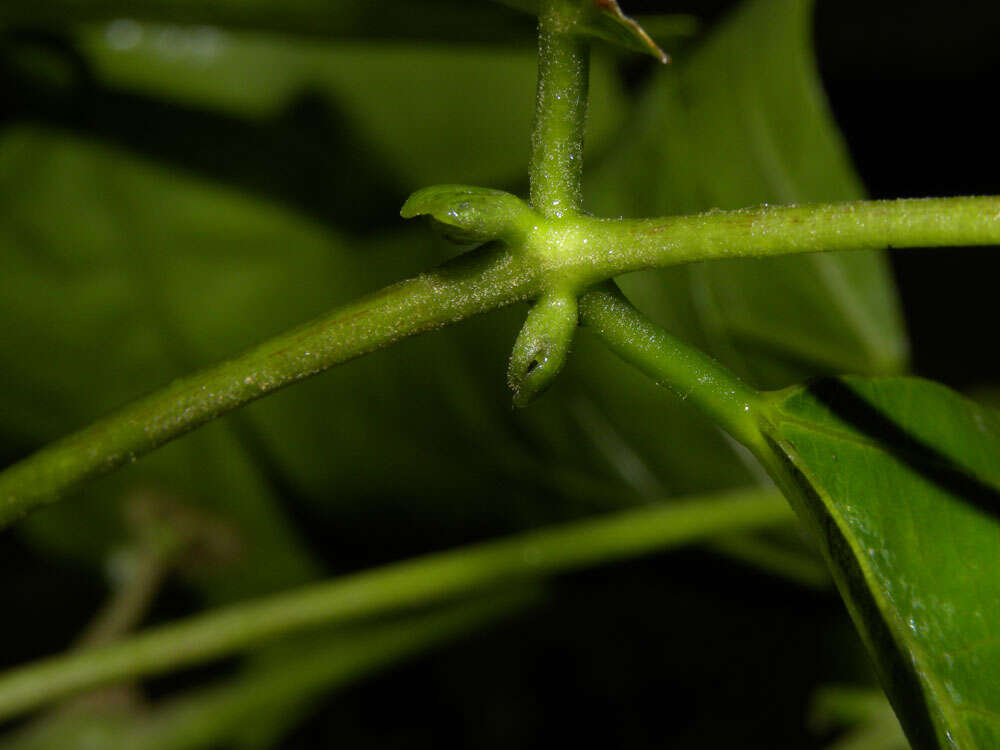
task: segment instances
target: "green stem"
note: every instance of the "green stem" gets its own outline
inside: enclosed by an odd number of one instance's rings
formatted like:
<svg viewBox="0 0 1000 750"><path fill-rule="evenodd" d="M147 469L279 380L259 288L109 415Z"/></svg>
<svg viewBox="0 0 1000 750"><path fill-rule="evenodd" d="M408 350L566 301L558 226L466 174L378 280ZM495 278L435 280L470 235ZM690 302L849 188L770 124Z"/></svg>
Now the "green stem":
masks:
<svg viewBox="0 0 1000 750"><path fill-rule="evenodd" d="M571 248L540 256L487 246L434 270L346 305L298 329L267 342L241 356L181 380L48 447L0 474L0 529L36 507L55 500L87 480L130 461L216 417L278 389L403 338L543 293L559 278L581 288L627 272L715 258L753 258L834 250L1000 244L1000 197L867 202L758 209L649 220L601 220L583 216L561 219Z"/></svg>
<svg viewBox="0 0 1000 750"><path fill-rule="evenodd" d="M1000 245L1000 196L851 202L847 203L748 208L734 211L712 211L702 214L650 219L601 219L583 216L571 221L575 236L588 238L587 244L577 244L577 251L553 258L552 273L563 271L581 283L595 283L624 272L702 261L738 258L762 258L819 252L988 245Z"/></svg>
<svg viewBox="0 0 1000 750"><path fill-rule="evenodd" d="M150 748L175 747L215 747L234 736L263 713L281 707L284 712L293 711L304 701L357 681L414 655L452 642L458 637L512 615L535 603L540 592L529 587L462 602L384 623L367 624L349 632L308 641L291 659L283 659L271 665L251 669L238 680L182 697L164 707L143 729L141 736ZM140 750L147 745L137 742L126 746ZM173 743L166 744L163 738L173 738Z"/></svg>
<svg viewBox="0 0 1000 750"><path fill-rule="evenodd" d="M607 346L625 360L702 411L735 439L757 454L766 448L760 429L760 411L768 409L758 393L713 358L673 337L634 308L612 281L582 296L579 305L581 323L594 330ZM787 551L744 534L723 536L712 540L709 546L720 552L811 586L824 586L830 581L827 571L820 561Z"/></svg>
<svg viewBox="0 0 1000 750"><path fill-rule="evenodd" d="M263 712L273 711L276 705L288 711L317 694L350 684L413 655L451 642L457 637L520 611L537 598L538 591L517 589L510 592L497 592L487 598L476 599L385 623L363 626L360 630L310 642L298 657L250 670L240 678L213 688L206 688L168 704L141 728L124 747L139 750L173 747L216 747L231 738Z"/></svg>
<svg viewBox="0 0 1000 750"><path fill-rule="evenodd" d="M637 311L614 286L606 284L580 298L580 322L594 330L614 352L662 385L669 388L703 412L740 442L749 447L756 447L761 441L756 411L761 407L759 394L713 358L675 338Z"/></svg>
<svg viewBox="0 0 1000 750"><path fill-rule="evenodd" d="M111 645L56 656L13 671L0 679L0 719L70 694L104 684L159 673L238 652L266 640L311 627L340 624L438 602L552 574L639 555L705 539L714 535L787 523L792 513L777 491L752 490L708 495L670 505L649 507L519 535L450 552L434 554L228 608L155 629Z"/></svg>
<svg viewBox="0 0 1000 750"><path fill-rule="evenodd" d="M0 474L0 529L39 506L53 501L89 479L108 472L221 415L283 387L401 339L452 322L529 297L538 286L528 266L500 248L483 248L436 270L376 292L265 343L237 357L180 380L47 447Z"/></svg>
<svg viewBox="0 0 1000 750"><path fill-rule="evenodd" d="M253 737L253 747L278 746L281 736L310 710L320 696L360 680L416 654L420 654L523 610L538 599L535 587L517 588L510 591L492 592L489 597L471 599L384 622L371 623L299 639L291 649L284 649L280 658L246 667L240 674L221 683L184 692L180 697L166 700L137 711L68 711L41 724L31 724L4 738L4 750L91 746L80 741L99 726L102 741L93 747L135 750L159 750L245 746L239 741ZM261 732L265 732L270 742L262 741Z"/></svg>
<svg viewBox="0 0 1000 750"><path fill-rule="evenodd" d="M575 11L563 0L540 0L539 16L538 79L530 165L530 204L546 218L557 218L580 211L582 207L582 171L589 71L589 44L574 33Z"/></svg>

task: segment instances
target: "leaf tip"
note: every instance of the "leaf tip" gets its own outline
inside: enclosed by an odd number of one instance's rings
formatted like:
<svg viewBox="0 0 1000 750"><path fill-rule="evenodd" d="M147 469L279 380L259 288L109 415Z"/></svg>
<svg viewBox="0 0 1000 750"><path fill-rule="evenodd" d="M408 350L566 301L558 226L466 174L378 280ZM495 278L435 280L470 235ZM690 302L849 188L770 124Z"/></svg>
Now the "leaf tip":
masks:
<svg viewBox="0 0 1000 750"><path fill-rule="evenodd" d="M614 41L624 46L643 51L657 58L663 64L670 63L670 56L660 47L640 24L633 18L624 13L616 0L594 0L594 7L601 15L605 22L604 33L599 34L610 41Z"/></svg>

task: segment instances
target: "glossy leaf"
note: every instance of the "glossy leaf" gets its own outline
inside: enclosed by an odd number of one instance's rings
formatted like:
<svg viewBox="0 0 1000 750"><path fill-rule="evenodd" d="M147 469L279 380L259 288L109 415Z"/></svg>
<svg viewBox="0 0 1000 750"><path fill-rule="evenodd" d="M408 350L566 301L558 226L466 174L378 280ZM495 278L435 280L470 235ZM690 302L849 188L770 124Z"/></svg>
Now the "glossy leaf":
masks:
<svg viewBox="0 0 1000 750"><path fill-rule="evenodd" d="M863 191L824 100L811 49L811 3L806 0L768 0L746 3L689 58L656 74L644 94L631 136L589 175L588 208L600 214L638 216L671 214L772 203L833 201L861 198ZM848 254L702 264L624 278L624 291L668 329L702 346L760 387L780 387L817 373L893 374L905 368L907 347L891 277L883 254Z"/></svg>
<svg viewBox="0 0 1000 750"><path fill-rule="evenodd" d="M773 394L768 438L774 454L771 471L821 539L849 609L877 665L884 686L914 747L988 748L1000 745L1000 639L1000 417L933 382L906 378L866 379L856 377L824 380Z"/></svg>

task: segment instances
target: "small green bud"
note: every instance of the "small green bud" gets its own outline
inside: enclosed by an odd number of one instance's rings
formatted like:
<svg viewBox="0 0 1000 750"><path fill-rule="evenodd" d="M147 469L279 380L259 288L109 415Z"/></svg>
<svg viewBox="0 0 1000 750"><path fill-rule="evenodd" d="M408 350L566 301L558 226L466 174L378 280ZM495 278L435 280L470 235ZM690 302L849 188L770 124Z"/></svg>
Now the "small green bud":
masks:
<svg viewBox="0 0 1000 750"><path fill-rule="evenodd" d="M578 305L574 295L562 293L549 293L539 299L529 312L524 325L515 342L508 369L508 383L514 393L514 406L524 407L551 385L565 363L578 321Z"/></svg>
<svg viewBox="0 0 1000 750"><path fill-rule="evenodd" d="M528 226L533 222L534 214L525 202L513 195L500 190L460 185L439 185L421 189L412 194L403 206L400 213L404 219L422 215L430 216L436 227L448 239L459 244L481 243L497 239L515 243L522 239Z"/></svg>

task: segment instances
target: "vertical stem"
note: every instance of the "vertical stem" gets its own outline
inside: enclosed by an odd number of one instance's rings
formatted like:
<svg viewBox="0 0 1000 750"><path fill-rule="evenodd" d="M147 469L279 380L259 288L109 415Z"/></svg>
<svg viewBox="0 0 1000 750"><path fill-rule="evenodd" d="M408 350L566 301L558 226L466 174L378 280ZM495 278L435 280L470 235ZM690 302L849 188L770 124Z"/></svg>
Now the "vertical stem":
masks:
<svg viewBox="0 0 1000 750"><path fill-rule="evenodd" d="M538 82L530 167L530 204L544 216L554 218L579 211L582 206L582 164L589 79L589 44L574 33L577 11L562 0L540 0L539 31Z"/></svg>

